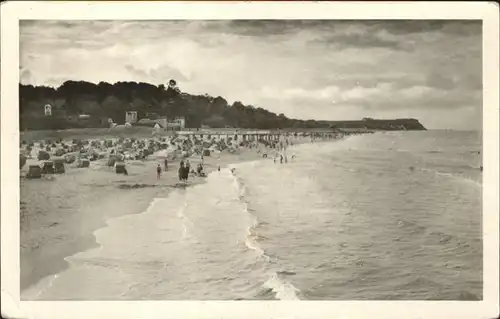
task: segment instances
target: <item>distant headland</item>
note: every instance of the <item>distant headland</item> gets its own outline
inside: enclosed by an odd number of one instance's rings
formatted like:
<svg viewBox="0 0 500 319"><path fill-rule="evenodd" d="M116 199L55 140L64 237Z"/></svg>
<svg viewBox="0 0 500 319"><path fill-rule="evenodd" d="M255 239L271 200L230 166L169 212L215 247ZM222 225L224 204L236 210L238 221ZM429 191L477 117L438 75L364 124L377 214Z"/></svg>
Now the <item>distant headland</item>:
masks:
<svg viewBox="0 0 500 319"><path fill-rule="evenodd" d="M410 118L400 119L381 119L365 118L353 121L324 121L291 119L282 114L276 114L260 107L246 105L239 101L230 104L221 96L214 97L207 94L201 95L194 95L182 92L178 87L175 80L170 80L167 85L155 85L139 82L118 82L114 84L103 82L97 84L83 81L66 81L60 87L36 86L19 84L20 129L24 131L39 130L60 130L74 128L100 128L109 127L110 123L152 126L158 123L165 127L169 126L166 120L164 125L157 119L169 119L171 123L180 123L187 128L214 128L271 129L357 129L380 130L427 130L417 119ZM172 122L171 119L182 119L182 121Z"/></svg>

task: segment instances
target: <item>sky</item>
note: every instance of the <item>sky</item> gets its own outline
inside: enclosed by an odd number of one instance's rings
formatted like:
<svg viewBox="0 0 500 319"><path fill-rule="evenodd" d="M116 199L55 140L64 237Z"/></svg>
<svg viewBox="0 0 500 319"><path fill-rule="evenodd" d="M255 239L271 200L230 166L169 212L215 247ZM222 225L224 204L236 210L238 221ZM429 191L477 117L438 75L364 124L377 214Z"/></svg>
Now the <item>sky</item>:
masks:
<svg viewBox="0 0 500 319"><path fill-rule="evenodd" d="M158 85L174 78L182 91L193 94L206 94L225 97L229 102L239 101L294 118L324 120L357 120L364 117L381 118L417 117L428 129L450 129L473 130L482 128L482 21L390 20L381 21L357 20L267 20L115 21L33 20L20 22L20 81L24 84L58 86L68 80L97 82L137 81Z"/></svg>

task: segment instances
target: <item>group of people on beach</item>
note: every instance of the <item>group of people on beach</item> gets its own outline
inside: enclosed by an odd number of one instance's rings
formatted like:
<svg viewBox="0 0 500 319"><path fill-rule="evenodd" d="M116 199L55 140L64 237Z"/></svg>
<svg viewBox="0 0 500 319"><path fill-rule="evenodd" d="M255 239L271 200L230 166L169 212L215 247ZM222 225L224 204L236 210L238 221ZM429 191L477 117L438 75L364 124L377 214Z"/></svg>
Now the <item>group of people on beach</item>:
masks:
<svg viewBox="0 0 500 319"><path fill-rule="evenodd" d="M181 159L180 164L178 171L178 175L179 181L183 182L187 182L188 180L189 174L193 174L202 177L206 177L206 174L202 163L199 163L195 172L193 168L192 170L191 164L188 159L185 161ZM162 169L160 164L158 164L156 169L157 171L157 179L159 180L161 179ZM168 171L168 161L166 158L164 161L164 171Z"/></svg>

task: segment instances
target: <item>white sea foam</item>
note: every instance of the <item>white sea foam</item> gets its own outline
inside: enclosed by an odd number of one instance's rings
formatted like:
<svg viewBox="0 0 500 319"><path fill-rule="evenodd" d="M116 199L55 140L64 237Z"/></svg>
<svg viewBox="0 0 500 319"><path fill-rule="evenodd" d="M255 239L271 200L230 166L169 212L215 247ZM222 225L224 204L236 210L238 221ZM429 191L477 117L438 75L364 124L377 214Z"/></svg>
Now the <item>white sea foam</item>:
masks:
<svg viewBox="0 0 500 319"><path fill-rule="evenodd" d="M291 284L286 282L282 281L277 274L273 274L269 280L265 282L263 286L270 289L275 293L276 297L280 300L299 300L297 294L299 290Z"/></svg>

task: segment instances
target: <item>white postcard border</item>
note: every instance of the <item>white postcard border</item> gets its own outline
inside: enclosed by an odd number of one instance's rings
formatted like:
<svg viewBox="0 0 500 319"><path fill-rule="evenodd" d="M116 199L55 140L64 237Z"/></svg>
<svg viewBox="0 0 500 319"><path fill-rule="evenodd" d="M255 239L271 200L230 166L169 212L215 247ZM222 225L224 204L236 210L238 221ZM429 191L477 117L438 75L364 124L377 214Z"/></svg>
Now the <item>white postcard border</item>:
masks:
<svg viewBox="0 0 500 319"><path fill-rule="evenodd" d="M1 262L2 316L9 318L93 318L99 317L142 318L360 318L368 317L389 318L491 318L498 316L499 284L499 123L499 66L498 59L499 27L498 4L485 2L339 2L164 2L19 2L1 3L1 148ZM19 302L19 169L18 150L19 141L18 100L19 66L19 19L113 20L118 19L153 20L172 19L300 19L483 19L483 143L484 165L483 182L484 300L475 302L453 301L234 301L136 301L96 302L92 301L70 302Z"/></svg>

